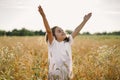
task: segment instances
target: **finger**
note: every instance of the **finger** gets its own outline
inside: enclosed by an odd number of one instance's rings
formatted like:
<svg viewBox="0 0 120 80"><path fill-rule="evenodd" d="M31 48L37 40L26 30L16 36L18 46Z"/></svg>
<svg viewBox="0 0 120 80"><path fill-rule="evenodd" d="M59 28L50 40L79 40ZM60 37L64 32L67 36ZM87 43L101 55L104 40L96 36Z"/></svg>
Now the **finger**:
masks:
<svg viewBox="0 0 120 80"><path fill-rule="evenodd" d="M89 13L86 15L91 15L93 13Z"/></svg>
<svg viewBox="0 0 120 80"><path fill-rule="evenodd" d="M40 6L39 4L38 9Z"/></svg>
<svg viewBox="0 0 120 80"><path fill-rule="evenodd" d="M92 13L89 13L89 15L92 15Z"/></svg>
<svg viewBox="0 0 120 80"><path fill-rule="evenodd" d="M41 6L39 6L38 9L39 11L43 11Z"/></svg>
<svg viewBox="0 0 120 80"><path fill-rule="evenodd" d="M41 5L39 5L38 8L41 9L42 9Z"/></svg>

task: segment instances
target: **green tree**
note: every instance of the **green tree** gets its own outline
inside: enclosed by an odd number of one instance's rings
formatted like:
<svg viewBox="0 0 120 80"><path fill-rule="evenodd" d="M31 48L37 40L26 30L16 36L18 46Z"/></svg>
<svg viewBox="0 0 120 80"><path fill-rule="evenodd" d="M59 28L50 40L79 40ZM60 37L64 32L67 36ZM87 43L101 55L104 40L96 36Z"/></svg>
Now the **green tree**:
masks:
<svg viewBox="0 0 120 80"><path fill-rule="evenodd" d="M90 35L90 33L88 32L84 32L81 34L86 35Z"/></svg>
<svg viewBox="0 0 120 80"><path fill-rule="evenodd" d="M0 36L2 36L6 35L6 31L2 30L0 30Z"/></svg>
<svg viewBox="0 0 120 80"><path fill-rule="evenodd" d="M67 30L65 32L68 34L70 34L74 31L71 30Z"/></svg>

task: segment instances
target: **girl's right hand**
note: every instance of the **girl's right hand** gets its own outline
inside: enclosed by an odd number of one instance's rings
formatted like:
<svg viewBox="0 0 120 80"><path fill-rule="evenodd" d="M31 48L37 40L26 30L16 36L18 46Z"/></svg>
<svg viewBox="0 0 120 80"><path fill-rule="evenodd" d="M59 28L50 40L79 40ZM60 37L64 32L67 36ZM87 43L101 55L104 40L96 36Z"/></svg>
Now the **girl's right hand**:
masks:
<svg viewBox="0 0 120 80"><path fill-rule="evenodd" d="M39 13L43 16L45 16L44 12L41 6L39 4L38 9Z"/></svg>

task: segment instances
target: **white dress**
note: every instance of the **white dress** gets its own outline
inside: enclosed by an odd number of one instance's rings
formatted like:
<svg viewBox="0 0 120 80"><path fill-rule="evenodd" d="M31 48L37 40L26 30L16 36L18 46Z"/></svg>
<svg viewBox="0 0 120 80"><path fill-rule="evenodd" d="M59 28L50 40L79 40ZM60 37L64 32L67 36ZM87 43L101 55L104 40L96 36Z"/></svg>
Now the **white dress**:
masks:
<svg viewBox="0 0 120 80"><path fill-rule="evenodd" d="M72 75L72 58L71 45L73 41L73 39L71 35L69 37L69 42L64 42L66 41L58 42L59 41L55 40L55 37L51 44L50 45L48 41L48 55L49 67L48 80L69 80Z"/></svg>

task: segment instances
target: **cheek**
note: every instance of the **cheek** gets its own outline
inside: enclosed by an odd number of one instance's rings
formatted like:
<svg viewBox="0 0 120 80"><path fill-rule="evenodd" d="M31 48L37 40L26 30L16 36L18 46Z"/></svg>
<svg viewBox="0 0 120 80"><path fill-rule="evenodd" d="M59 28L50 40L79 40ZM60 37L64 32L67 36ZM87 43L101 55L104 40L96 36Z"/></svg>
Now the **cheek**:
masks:
<svg viewBox="0 0 120 80"><path fill-rule="evenodd" d="M62 34L58 33L56 33L56 38L59 39L62 37Z"/></svg>
<svg viewBox="0 0 120 80"><path fill-rule="evenodd" d="M59 38L60 34L59 36L59 33L56 32L55 34L56 38Z"/></svg>
<svg viewBox="0 0 120 80"><path fill-rule="evenodd" d="M57 32L56 37L60 37L62 35L58 33Z"/></svg>

